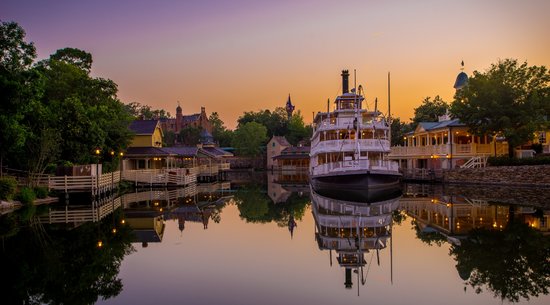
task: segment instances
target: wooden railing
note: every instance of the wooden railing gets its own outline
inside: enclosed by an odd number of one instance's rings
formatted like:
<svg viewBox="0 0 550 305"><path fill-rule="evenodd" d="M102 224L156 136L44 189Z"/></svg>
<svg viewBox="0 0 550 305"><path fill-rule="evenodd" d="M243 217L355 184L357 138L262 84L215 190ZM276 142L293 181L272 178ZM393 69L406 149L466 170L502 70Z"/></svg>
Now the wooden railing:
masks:
<svg viewBox="0 0 550 305"><path fill-rule="evenodd" d="M151 185L188 185L197 181L197 168L176 168L172 169L160 169L138 170L127 170L123 171L122 179L126 181L133 182L137 185L140 184Z"/></svg>
<svg viewBox="0 0 550 305"><path fill-rule="evenodd" d="M90 221L95 222L100 220L113 213L118 208L121 206L121 197L116 198L106 198L99 201L94 201L91 205L83 206L76 206L66 205L59 209L50 208L48 214L39 218L42 223L47 223L51 224L56 223L71 223L78 224Z"/></svg>
<svg viewBox="0 0 550 305"><path fill-rule="evenodd" d="M141 192L129 193L126 194L121 197L122 204L124 208L128 208L131 203L147 201L161 201L159 200L170 202L177 200L179 198L193 196L197 194L197 187L195 183L184 188L180 188L172 190L157 190Z"/></svg>
<svg viewBox="0 0 550 305"><path fill-rule="evenodd" d="M496 150L496 155L502 155L507 153L507 143L500 143L480 144L474 143L472 144L447 144L424 146L395 146L391 147L390 157L395 158L402 156L416 156L445 155L449 154L458 155L477 155L481 154L486 155L494 155Z"/></svg>

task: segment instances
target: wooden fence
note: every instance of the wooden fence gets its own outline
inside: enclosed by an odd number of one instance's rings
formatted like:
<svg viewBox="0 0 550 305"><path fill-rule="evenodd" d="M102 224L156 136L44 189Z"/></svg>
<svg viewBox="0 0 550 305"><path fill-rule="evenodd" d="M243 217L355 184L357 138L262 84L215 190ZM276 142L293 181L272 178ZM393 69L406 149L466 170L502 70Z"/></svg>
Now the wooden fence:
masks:
<svg viewBox="0 0 550 305"><path fill-rule="evenodd" d="M65 205L64 207L56 208L50 207L48 214L39 218L40 222L49 224L60 223L73 223L75 226L89 221L96 222L111 214L121 206L121 197L114 198L110 198L104 198L98 201L93 201L91 205Z"/></svg>

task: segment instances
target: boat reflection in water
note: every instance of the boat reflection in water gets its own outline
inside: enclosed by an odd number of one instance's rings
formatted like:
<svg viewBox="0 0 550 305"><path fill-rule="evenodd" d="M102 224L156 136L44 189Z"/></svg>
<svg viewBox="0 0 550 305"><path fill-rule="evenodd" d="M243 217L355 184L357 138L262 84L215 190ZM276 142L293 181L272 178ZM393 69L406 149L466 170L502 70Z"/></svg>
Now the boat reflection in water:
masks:
<svg viewBox="0 0 550 305"><path fill-rule="evenodd" d="M330 262L332 266L332 252L336 252L338 265L345 269L345 287L351 289L353 285L352 273L356 273L358 294L360 284L365 285L369 268L375 254L378 266L380 262L380 250L387 248L389 243L391 256L391 244L392 218L394 211L398 210L400 193L388 192L385 197L379 196L378 201L366 202L349 201L322 196L311 189L312 209L316 227L315 235L320 250L330 250ZM365 253L372 253L368 263L365 258ZM341 190L344 195L345 190Z"/></svg>

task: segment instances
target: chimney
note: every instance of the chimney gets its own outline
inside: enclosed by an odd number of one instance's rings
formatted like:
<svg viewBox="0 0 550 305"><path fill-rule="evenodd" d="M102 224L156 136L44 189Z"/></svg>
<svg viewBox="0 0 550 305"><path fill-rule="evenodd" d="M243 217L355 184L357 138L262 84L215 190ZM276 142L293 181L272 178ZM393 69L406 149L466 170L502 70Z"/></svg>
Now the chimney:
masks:
<svg viewBox="0 0 550 305"><path fill-rule="evenodd" d="M349 91L349 74L348 70L342 70L342 75L341 73L342 79L342 90L343 94L348 93Z"/></svg>
<svg viewBox="0 0 550 305"><path fill-rule="evenodd" d="M205 107L201 107L201 113L205 113Z"/></svg>

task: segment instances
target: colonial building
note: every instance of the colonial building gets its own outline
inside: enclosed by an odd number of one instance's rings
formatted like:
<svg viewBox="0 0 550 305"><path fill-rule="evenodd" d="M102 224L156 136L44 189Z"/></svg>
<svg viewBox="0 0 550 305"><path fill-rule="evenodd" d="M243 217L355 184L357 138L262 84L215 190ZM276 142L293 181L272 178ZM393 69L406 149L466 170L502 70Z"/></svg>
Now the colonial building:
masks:
<svg viewBox="0 0 550 305"><path fill-rule="evenodd" d="M164 118L160 120L162 130L165 132L168 131L179 133L183 129L187 127L197 127L210 133L212 133L212 126L205 111L205 107L201 107L201 111L202 112L188 115L183 115L181 106L178 105L176 109L176 118Z"/></svg>
<svg viewBox="0 0 550 305"><path fill-rule="evenodd" d="M457 119L453 119L447 114L440 117L438 122L420 122L415 130L405 135L400 145L392 147L388 158L399 161L400 169L407 170L422 169L431 170L448 169L458 167L480 167L485 166L487 157L504 155L508 154L508 144L495 134L488 134L481 136L476 136L470 133L469 127L462 123ZM458 75L453 86L456 90L460 90L467 85L468 77L462 70Z"/></svg>

